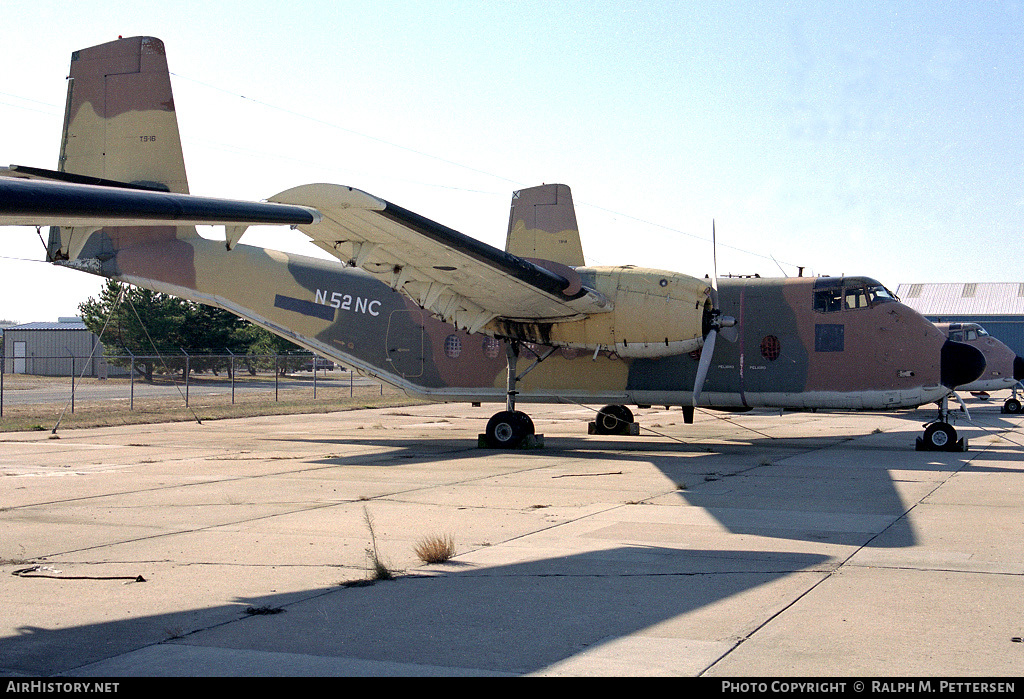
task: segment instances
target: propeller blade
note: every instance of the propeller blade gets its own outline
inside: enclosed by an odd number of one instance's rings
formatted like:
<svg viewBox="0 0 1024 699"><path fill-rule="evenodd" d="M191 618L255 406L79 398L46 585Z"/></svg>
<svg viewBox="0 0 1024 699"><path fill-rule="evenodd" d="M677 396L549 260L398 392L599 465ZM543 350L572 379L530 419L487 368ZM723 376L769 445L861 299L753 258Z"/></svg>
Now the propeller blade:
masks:
<svg viewBox="0 0 1024 699"><path fill-rule="evenodd" d="M717 331L713 329L709 331L702 348L695 381L692 401L694 406L697 406L709 368L711 363L716 341Z"/></svg>
<svg viewBox="0 0 1024 699"><path fill-rule="evenodd" d="M712 245L713 261L712 280L711 280L713 289L717 292L717 248L715 226L715 222L713 218ZM714 301L715 306L717 309L717 297Z"/></svg>
<svg viewBox="0 0 1024 699"><path fill-rule="evenodd" d="M956 391L952 391L952 395L953 395L960 405L965 415L968 422L973 422L967 407L964 401L960 395Z"/></svg>

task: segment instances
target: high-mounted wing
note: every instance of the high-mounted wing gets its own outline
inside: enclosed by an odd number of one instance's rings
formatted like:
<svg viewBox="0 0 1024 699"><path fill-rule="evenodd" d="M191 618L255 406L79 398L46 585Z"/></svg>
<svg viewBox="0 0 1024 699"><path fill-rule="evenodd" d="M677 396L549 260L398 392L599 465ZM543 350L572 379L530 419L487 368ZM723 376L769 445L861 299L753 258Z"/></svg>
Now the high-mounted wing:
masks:
<svg viewBox="0 0 1024 699"><path fill-rule="evenodd" d="M578 319L590 314L612 310L612 305L603 294L582 285L578 276L570 267L540 264L502 251L405 209L353 188L328 184L312 184L294 188L271 197L270 201L316 208L323 219L318 223L297 225L314 243L344 262L374 274L444 320L473 333L494 319L524 322L551 322Z"/></svg>
<svg viewBox="0 0 1024 699"><path fill-rule="evenodd" d="M299 228L318 245L344 262L372 273L440 318L472 333L494 320L539 323L574 320L613 309L602 293L584 286L575 271L563 265L533 262L493 247L354 188L327 184L304 185L281 193L267 202L250 202L159 191L126 183L102 181L16 166L0 172L0 225L56 226L89 230L103 227L224 225L229 250L249 225L289 225ZM73 259L75 251L65 251Z"/></svg>
<svg viewBox="0 0 1024 699"><path fill-rule="evenodd" d="M78 227L188 225L288 225L311 224L319 220L319 213L310 208L283 204L200 197L135 187L121 183L86 184L76 181L62 181L13 175L20 170L0 171L0 225L14 225Z"/></svg>

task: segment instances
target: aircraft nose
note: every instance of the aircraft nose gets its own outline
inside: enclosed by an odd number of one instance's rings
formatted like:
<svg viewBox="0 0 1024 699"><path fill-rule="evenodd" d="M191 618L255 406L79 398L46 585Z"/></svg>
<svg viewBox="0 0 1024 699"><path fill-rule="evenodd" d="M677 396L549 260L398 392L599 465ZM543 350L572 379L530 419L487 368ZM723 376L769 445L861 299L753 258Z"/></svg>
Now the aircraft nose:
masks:
<svg viewBox="0 0 1024 699"><path fill-rule="evenodd" d="M946 340L941 348L940 372L942 385L952 389L958 386L968 384L978 379L983 375L986 365L986 361L982 352L974 347L963 343Z"/></svg>
<svg viewBox="0 0 1024 699"><path fill-rule="evenodd" d="M1024 357L1016 356L1013 363L1013 376L1016 381L1024 380Z"/></svg>

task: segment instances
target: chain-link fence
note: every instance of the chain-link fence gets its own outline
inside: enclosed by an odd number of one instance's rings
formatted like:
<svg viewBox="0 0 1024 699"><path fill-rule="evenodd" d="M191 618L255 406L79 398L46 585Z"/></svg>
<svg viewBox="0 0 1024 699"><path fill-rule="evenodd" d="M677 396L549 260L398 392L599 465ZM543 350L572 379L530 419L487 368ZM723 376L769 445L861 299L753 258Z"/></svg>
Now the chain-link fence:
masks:
<svg viewBox="0 0 1024 699"><path fill-rule="evenodd" d="M159 355L51 356L18 356L10 352L0 363L0 419L15 406L65 404L72 414L80 402L107 403L121 410L135 411L141 401L159 401L191 407L196 404L234 404L245 401L302 401L384 395L385 387L377 381L359 376L332 362L309 353L267 354L215 354L180 350Z"/></svg>

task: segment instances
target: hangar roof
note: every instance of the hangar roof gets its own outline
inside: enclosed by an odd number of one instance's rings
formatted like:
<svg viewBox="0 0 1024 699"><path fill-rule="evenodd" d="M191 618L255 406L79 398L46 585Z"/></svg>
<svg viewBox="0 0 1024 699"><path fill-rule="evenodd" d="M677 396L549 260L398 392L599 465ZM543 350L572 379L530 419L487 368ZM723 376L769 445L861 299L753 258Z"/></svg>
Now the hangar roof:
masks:
<svg viewBox="0 0 1024 699"><path fill-rule="evenodd" d="M24 330L88 330L83 322L32 322L13 326L9 326L5 329L9 331Z"/></svg>
<svg viewBox="0 0 1024 699"><path fill-rule="evenodd" d="M989 283L958 282L954 283L935 283L899 284L896 294L904 304L927 316L944 315L996 316L1015 315L1024 315L1024 283Z"/></svg>

